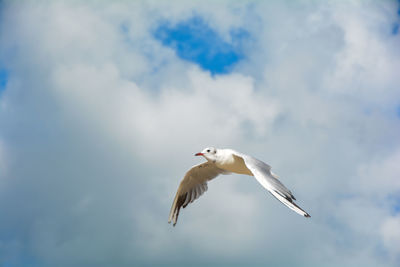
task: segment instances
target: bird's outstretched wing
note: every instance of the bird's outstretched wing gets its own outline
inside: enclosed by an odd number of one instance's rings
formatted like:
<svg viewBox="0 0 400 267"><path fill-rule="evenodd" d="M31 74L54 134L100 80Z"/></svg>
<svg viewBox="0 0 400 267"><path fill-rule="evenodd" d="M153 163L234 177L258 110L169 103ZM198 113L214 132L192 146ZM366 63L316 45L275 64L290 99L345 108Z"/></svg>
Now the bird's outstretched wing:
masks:
<svg viewBox="0 0 400 267"><path fill-rule="evenodd" d="M251 171L258 182L266 189L276 198L288 207L297 213L303 216L307 217L311 217L308 213L301 208L294 202L295 198L290 190L288 189L278 180L276 175L271 172L271 167L267 164L257 159L247 155L241 153L235 152L234 156L242 158L247 168Z"/></svg>
<svg viewBox="0 0 400 267"><path fill-rule="evenodd" d="M207 185L207 181L211 180L220 174L226 173L225 171L217 167L214 163L204 162L204 163L194 166L186 173L178 188L177 192L170 211L168 223L172 222L174 227L176 224L178 219L179 213L181 207L185 208L189 203L191 203L202 195L208 189Z"/></svg>

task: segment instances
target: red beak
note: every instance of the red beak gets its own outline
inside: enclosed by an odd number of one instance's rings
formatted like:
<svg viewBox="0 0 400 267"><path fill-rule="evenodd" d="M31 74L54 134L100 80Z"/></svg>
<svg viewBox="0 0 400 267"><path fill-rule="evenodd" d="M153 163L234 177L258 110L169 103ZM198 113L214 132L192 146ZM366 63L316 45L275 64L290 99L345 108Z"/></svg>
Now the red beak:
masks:
<svg viewBox="0 0 400 267"><path fill-rule="evenodd" d="M195 156L203 156L203 153L196 153Z"/></svg>

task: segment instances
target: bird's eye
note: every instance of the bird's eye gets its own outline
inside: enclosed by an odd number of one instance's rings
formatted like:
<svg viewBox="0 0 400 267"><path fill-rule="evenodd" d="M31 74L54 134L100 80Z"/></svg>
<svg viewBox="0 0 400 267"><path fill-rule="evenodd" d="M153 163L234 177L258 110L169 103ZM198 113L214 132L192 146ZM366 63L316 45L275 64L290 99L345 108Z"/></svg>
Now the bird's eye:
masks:
<svg viewBox="0 0 400 267"><path fill-rule="evenodd" d="M207 152L210 152L210 149L208 149Z"/></svg>

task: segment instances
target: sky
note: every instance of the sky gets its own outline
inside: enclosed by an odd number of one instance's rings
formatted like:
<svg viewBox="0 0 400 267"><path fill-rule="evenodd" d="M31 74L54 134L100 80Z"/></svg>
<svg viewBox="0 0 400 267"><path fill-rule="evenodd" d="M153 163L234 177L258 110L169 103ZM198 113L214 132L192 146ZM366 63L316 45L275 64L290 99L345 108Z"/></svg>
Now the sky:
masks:
<svg viewBox="0 0 400 267"><path fill-rule="evenodd" d="M0 267L30 266L288 266L399 266L400 262L400 31L400 2L395 0L313 1L57 1L0 1ZM203 161L193 154L208 146L234 149L265 161L297 198L297 203L312 215L310 219L299 216L278 202L251 177L238 175L222 176L210 182L207 193L182 211L176 228L167 223L169 211L179 182L190 167Z"/></svg>

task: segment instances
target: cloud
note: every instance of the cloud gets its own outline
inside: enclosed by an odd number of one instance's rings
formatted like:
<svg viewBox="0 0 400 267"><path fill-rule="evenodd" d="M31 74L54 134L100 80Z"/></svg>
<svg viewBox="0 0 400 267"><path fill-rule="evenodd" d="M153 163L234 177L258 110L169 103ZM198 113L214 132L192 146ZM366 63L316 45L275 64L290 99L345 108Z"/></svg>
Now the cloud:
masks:
<svg viewBox="0 0 400 267"><path fill-rule="evenodd" d="M392 217L387 219L383 224L381 228L381 233L383 237L383 241L385 246L390 250L397 259L398 262L398 256L400 252L398 248L399 248L400 242L400 231L399 233L400 225L400 221L398 216L394 217Z"/></svg>
<svg viewBox="0 0 400 267"><path fill-rule="evenodd" d="M398 182L399 133L398 102L399 37L391 32L393 23L399 19L392 2L367 3L360 2L317 4L267 2L178 2L168 5L158 1L101 3L60 2L43 2L5 2L2 13L0 59L8 73L7 86L0 98L0 211L5 215L0 222L0 258L10 265L71 266L107 266L172 264L185 266L189 264L225 265L233 264L285 266L289 265L394 266L398 265L396 196L400 190ZM208 193L182 212L176 228L166 223L171 202L179 181L187 169L199 161L191 155L208 145L233 148L267 161L313 218L306 220L287 209L269 195L251 177L225 176L210 182ZM212 75L197 61L185 61L154 36L154 32L165 20L175 26L194 18L201 18L222 43L234 44L233 29L242 29L249 34L243 45L244 58L223 75Z"/></svg>

